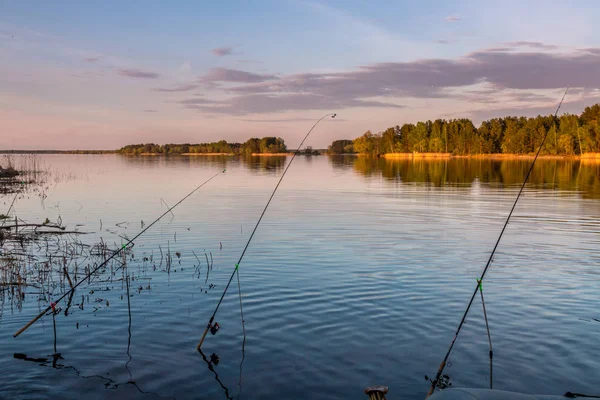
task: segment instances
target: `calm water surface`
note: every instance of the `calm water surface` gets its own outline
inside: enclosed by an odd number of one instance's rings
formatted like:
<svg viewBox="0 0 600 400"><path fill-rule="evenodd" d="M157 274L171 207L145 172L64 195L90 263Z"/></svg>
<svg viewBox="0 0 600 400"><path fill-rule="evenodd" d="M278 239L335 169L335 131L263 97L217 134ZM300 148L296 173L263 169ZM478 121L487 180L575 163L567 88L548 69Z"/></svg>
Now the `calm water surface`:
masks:
<svg viewBox="0 0 600 400"><path fill-rule="evenodd" d="M15 340L11 335L48 304L37 304L37 289L29 288L21 306L3 292L0 316L0 397L85 399L127 398L362 399L364 387L379 383L390 387L389 399L423 398L429 387L423 376L435 374L523 178L529 161L390 161L351 157L298 157L272 203L240 267L247 338L242 364L242 334L237 285L232 286L216 318L222 329L205 341L204 352L217 354L221 360L212 370L194 349L260 213L289 158L259 158L248 160L213 157L145 157L50 155L41 160L59 176L58 183L49 182L45 201L34 195L16 201L14 213L30 221L56 220L59 215L68 227L90 233L79 238L86 243L121 243L121 236L133 237L141 228L141 221L150 222L200 183L223 168L228 169L173 211L136 242L128 269L133 273L130 326L123 281L93 282L76 290L75 305L67 316L57 315L57 350L63 357L56 366L12 358L15 352L43 358L53 353L52 316L46 316ZM494 348L494 388L532 393L562 394L566 391L600 394L600 365L600 315L600 170L597 164L541 160L509 226L483 286ZM488 345L480 301L476 301L446 368L456 386L488 387ZM158 253L167 249L178 254L168 275L158 263ZM212 253L214 265L207 283L205 255ZM3 196L0 205L7 208L13 196ZM193 252L201 258L200 277Z"/></svg>

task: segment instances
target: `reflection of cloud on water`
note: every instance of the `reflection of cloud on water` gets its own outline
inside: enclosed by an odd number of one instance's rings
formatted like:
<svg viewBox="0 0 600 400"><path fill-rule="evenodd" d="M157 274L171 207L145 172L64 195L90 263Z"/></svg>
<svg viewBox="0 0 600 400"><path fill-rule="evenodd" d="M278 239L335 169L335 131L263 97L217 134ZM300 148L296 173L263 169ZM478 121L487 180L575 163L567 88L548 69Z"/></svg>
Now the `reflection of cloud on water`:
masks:
<svg viewBox="0 0 600 400"><path fill-rule="evenodd" d="M369 278L373 279L384 280L397 279L398 276L403 274L401 272L381 271L383 272L366 273L362 273L358 272L351 274L354 276L360 278Z"/></svg>

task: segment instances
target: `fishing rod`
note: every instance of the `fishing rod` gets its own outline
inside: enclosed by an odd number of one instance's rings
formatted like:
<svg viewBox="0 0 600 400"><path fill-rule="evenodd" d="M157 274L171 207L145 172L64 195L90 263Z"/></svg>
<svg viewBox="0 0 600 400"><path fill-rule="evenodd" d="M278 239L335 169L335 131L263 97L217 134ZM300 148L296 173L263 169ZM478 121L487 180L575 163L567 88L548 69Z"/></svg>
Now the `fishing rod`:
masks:
<svg viewBox="0 0 600 400"><path fill-rule="evenodd" d="M66 292L29 322L12 336L16 338L18 336L32 325L49 311L53 308L53 306L62 300L71 293L83 282L90 277L97 271L109 263L110 261L124 250L138 238L167 214L205 185L219 175L225 173L225 169L217 173L198 186L166 211L136 235L133 239L129 240L115 251L114 251L112 255L99 265L88 273L85 277L75 284L74 284L70 290Z"/></svg>
<svg viewBox="0 0 600 400"><path fill-rule="evenodd" d="M447 352L437 372L435 379L431 380L431 386L426 397L428 397L432 394L439 382L448 359L458 336L464 324L467 315L481 285L488 269L491 264L497 248L508 224L515 208L529 178L540 153L543 147L549 132L548 129L545 134L523 182L518 193L497 240L490 255L483 271L476 285L467 307L463 315L453 339ZM555 120L561 107L569 88L567 87L562 97L554 114L554 118Z"/></svg>
<svg viewBox="0 0 600 400"><path fill-rule="evenodd" d="M239 274L239 265L242 261L245 254L253 238L255 233L273 198L282 181L295 158L299 152L303 144L313 130L321 121L327 117L335 118L336 114L334 113L324 115L324 116L317 120L305 136L296 150L271 194L243 250L238 261L235 265L235 267L210 319L198 345L196 350L200 350L204 340L209 330L213 327L212 324L219 308L236 273L238 274L238 289L240 289ZM240 306L244 336L244 341L246 337L244 323L243 312L241 300L241 289L240 292Z"/></svg>

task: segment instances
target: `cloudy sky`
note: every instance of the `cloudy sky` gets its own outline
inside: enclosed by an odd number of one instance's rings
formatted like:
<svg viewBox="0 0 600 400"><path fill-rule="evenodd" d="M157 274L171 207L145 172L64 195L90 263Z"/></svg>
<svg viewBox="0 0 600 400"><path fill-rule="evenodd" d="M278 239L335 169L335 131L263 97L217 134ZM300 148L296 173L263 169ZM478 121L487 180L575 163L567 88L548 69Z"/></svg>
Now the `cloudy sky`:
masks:
<svg viewBox="0 0 600 400"><path fill-rule="evenodd" d="M476 123L494 116L552 114L566 86L572 86L563 111L579 113L583 107L600 101L600 5L595 1L510 0L494 1L456 1L282 0L205 2L189 1L47 1L41 2L0 0L0 149L111 149L133 143L198 142L220 140L243 141L252 136L280 135L293 147L317 119L328 112L338 112L339 119L322 124L308 144L320 149L335 139L356 137L368 129L378 131L394 125L428 119L471 117Z"/></svg>

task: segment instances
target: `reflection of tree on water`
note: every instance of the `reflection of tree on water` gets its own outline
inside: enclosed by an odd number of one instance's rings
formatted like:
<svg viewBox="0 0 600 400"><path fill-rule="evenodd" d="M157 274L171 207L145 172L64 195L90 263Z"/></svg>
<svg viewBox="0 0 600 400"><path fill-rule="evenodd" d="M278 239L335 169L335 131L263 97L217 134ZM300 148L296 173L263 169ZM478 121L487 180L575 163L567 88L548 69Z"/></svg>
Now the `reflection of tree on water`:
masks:
<svg viewBox="0 0 600 400"><path fill-rule="evenodd" d="M274 173L278 172L283 169L286 164L287 158L286 156L246 156L240 158L241 162L250 170L255 171L269 171Z"/></svg>
<svg viewBox="0 0 600 400"><path fill-rule="evenodd" d="M469 186L477 179L480 183L507 186L513 186L521 184L531 163L529 159L500 160L480 158L420 159L407 158L394 160L382 158L360 156L349 158L331 160L333 168L346 168L351 161L354 171L365 177L382 176L386 179L406 183L427 183L437 187L446 186ZM540 188L567 191L580 191L583 198L600 198L600 163L566 159L562 160L547 160L541 159L536 163L529 180L530 184Z"/></svg>
<svg viewBox="0 0 600 400"><path fill-rule="evenodd" d="M227 168L228 164L238 158L237 157L222 155L203 155L199 156L165 155L136 156L126 155L121 155L123 156L118 156L120 161L128 165L133 165L145 168L155 168L169 166L209 167L219 169L223 169Z"/></svg>
<svg viewBox="0 0 600 400"><path fill-rule="evenodd" d="M348 170L353 168L353 164L357 157L354 155L329 155L328 158L329 161L332 165L334 169Z"/></svg>
<svg viewBox="0 0 600 400"><path fill-rule="evenodd" d="M265 171L278 172L284 168L287 160L287 156L238 156L216 155L180 156L182 155L166 156L120 156L120 159L126 164L139 166L145 168L153 168L164 167L170 165L184 165L190 167L199 168L206 167L211 168L226 169L240 164L253 171Z"/></svg>

